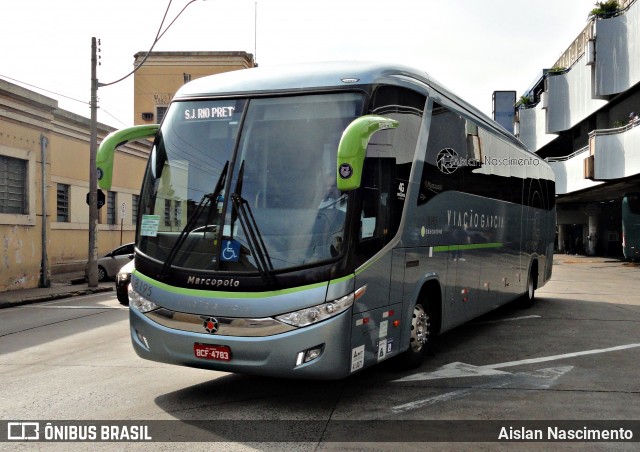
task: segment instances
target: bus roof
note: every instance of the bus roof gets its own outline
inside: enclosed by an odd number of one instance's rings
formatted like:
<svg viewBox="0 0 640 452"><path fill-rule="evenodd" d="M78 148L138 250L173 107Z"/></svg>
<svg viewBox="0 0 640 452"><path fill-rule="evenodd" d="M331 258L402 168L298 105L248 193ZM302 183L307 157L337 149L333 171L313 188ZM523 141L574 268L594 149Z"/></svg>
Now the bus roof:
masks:
<svg viewBox="0 0 640 452"><path fill-rule="evenodd" d="M184 85L176 94L176 98L205 96L214 94L219 95L224 95L303 90L342 87L346 85L365 85L379 82L381 78L391 75L405 75L420 79L425 83L429 84L429 78L426 72L400 66L394 66L375 63L355 62L323 62L245 69L217 74L200 78Z"/></svg>
<svg viewBox="0 0 640 452"><path fill-rule="evenodd" d="M478 109L463 100L428 75L425 71L405 66L371 62L316 62L268 67L261 67L232 71L203 77L192 81L182 86L175 95L174 100L213 96L258 95L265 94L328 89L349 86L367 85L379 83L390 82L392 76L404 76L424 84L426 95L429 88L433 89L460 106L521 148L526 150L525 146L510 133Z"/></svg>

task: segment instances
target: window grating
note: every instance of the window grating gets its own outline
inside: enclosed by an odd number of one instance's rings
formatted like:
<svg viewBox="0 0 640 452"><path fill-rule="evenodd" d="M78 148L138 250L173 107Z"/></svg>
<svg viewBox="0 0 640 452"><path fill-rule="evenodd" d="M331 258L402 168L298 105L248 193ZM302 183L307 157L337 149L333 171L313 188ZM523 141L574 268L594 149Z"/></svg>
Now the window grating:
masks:
<svg viewBox="0 0 640 452"><path fill-rule="evenodd" d="M27 183L28 168L26 160L5 156L0 156L0 213L9 214L20 214L24 215L28 214Z"/></svg>

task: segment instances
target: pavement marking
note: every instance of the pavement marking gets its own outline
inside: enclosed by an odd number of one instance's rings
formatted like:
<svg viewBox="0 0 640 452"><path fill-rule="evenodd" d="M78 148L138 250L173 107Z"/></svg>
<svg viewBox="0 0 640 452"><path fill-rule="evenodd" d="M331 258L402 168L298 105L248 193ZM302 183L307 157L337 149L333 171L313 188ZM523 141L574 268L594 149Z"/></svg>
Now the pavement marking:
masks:
<svg viewBox="0 0 640 452"><path fill-rule="evenodd" d="M520 360L494 364L490 365L476 366L459 362L450 363L433 372L425 372L412 375L393 381L395 382L420 381L447 378L455 378L475 376L481 376L498 375L508 373L497 370L498 369L528 364L533 364L564 359L588 355L604 353L640 347L640 343L635 343L602 349L598 349L543 357Z"/></svg>
<svg viewBox="0 0 640 452"><path fill-rule="evenodd" d="M602 349L598 349L564 354L523 360L519 361L514 361L496 364L482 367L489 367L495 369L516 366L526 364L545 362L581 356L604 353L640 347L640 343L623 345Z"/></svg>
<svg viewBox="0 0 640 452"><path fill-rule="evenodd" d="M461 398L478 390L485 389L498 389L506 387L526 387L534 389L547 389L555 384L556 380L574 368L573 366L562 366L560 367L545 368L530 372L520 372L516 373L500 372L501 377L496 381L478 386L460 389L428 398L410 402L392 407L391 412L397 414L421 408L439 403Z"/></svg>

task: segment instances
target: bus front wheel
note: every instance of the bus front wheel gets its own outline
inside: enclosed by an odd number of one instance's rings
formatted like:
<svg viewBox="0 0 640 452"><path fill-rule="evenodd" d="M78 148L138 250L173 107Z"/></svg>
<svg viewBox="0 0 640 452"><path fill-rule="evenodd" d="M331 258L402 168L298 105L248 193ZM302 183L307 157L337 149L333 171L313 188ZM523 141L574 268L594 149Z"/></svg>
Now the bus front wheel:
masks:
<svg viewBox="0 0 640 452"><path fill-rule="evenodd" d="M432 339L432 333L428 305L424 302L418 301L414 307L410 328L410 341L408 350L399 356L401 367L405 369L414 369L421 365L429 351Z"/></svg>

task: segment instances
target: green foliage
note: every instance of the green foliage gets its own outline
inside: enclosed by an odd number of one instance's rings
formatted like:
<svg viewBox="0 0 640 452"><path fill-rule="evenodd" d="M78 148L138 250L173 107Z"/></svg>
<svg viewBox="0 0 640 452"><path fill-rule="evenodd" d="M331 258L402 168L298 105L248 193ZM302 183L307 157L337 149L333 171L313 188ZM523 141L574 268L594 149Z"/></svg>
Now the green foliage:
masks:
<svg viewBox="0 0 640 452"><path fill-rule="evenodd" d="M589 15L589 19L596 17L606 17L612 15L620 10L620 6L617 0L608 0L606 1L596 2L595 4L596 8L592 9Z"/></svg>
<svg viewBox="0 0 640 452"><path fill-rule="evenodd" d="M525 95L524 95L520 97L520 98L516 103L516 107L527 107L531 102L531 98Z"/></svg>
<svg viewBox="0 0 640 452"><path fill-rule="evenodd" d="M553 68L549 69L548 73L562 73L566 71L567 69L566 67L560 66L554 66Z"/></svg>

